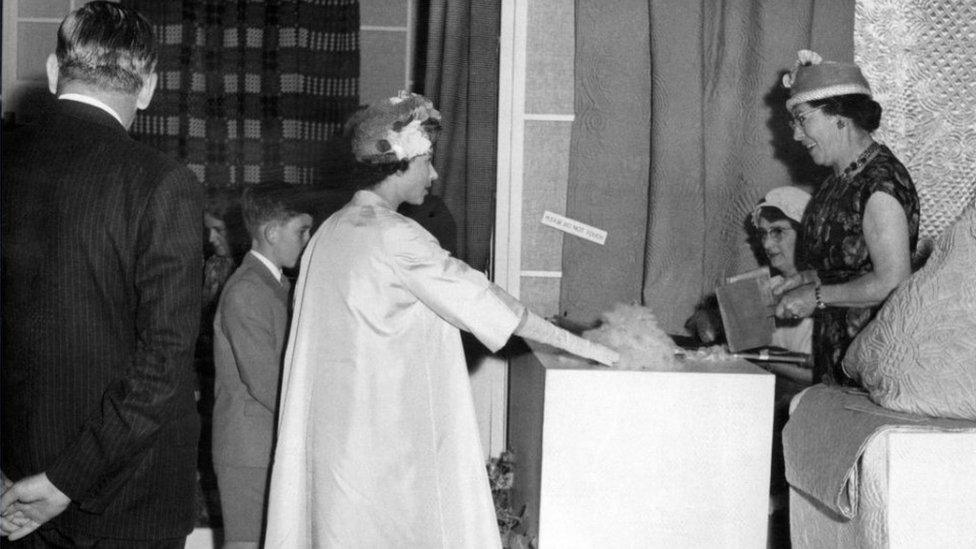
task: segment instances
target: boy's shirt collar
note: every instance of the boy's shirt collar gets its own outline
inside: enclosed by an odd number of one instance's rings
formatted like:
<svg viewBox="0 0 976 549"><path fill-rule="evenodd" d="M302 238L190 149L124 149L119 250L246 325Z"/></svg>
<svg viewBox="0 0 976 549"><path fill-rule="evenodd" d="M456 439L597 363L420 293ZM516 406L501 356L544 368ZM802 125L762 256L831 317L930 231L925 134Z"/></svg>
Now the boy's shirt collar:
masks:
<svg viewBox="0 0 976 549"><path fill-rule="evenodd" d="M248 252L252 254L267 267L280 284L282 280L282 270L278 267L271 261L259 252L253 249Z"/></svg>

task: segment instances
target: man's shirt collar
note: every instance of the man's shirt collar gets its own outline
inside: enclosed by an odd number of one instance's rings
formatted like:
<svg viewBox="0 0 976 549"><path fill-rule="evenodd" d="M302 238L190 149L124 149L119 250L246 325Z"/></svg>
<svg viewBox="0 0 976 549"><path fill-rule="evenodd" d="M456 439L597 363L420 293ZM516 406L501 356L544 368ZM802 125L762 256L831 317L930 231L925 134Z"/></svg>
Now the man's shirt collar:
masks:
<svg viewBox="0 0 976 549"><path fill-rule="evenodd" d="M103 102L93 97L76 93L66 93L58 96L58 100L69 100L84 103L98 108L110 114L124 127L125 125L122 120L120 115L112 108Z"/></svg>

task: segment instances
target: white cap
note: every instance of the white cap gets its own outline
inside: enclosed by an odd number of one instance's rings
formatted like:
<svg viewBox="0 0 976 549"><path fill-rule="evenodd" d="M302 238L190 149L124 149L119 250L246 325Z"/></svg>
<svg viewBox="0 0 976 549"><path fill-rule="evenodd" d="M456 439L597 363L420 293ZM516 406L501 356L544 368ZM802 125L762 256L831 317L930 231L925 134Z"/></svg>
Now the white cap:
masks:
<svg viewBox="0 0 976 549"><path fill-rule="evenodd" d="M782 186L770 190L752 211L752 217L753 225L758 225L758 217L762 208L767 207L775 207L782 211L784 215L798 223L801 222L803 213L811 197L809 193L795 186Z"/></svg>

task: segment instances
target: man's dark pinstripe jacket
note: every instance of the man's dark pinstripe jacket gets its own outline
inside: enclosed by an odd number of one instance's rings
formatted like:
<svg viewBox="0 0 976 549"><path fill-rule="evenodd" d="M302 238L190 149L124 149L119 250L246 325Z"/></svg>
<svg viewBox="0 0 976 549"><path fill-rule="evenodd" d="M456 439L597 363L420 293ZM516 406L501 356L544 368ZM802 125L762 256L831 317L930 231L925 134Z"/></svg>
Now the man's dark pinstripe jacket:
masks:
<svg viewBox="0 0 976 549"><path fill-rule="evenodd" d="M65 100L39 122L4 134L2 145L2 373L2 471L13 480L43 471L73 503L51 523L63 532L122 539L163 539L184 536L193 526L195 477L199 423L194 400L193 348L199 323L202 262L202 187L190 171L174 160L131 139L121 124L105 111L83 103Z"/></svg>

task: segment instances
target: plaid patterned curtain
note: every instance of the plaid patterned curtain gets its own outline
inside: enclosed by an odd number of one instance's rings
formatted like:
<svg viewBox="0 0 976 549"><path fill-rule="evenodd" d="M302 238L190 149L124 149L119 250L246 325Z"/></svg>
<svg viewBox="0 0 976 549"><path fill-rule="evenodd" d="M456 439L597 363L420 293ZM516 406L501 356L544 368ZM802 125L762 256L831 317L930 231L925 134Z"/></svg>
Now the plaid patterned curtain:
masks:
<svg viewBox="0 0 976 549"><path fill-rule="evenodd" d="M137 117L131 133L144 142L173 154L190 167L207 187L236 187L267 181L283 181L296 184L320 184L325 177L323 165L327 141L341 130L342 123L358 106L359 51L359 8L357 0L121 0L142 13L153 23L160 43L159 84L151 106Z"/></svg>

